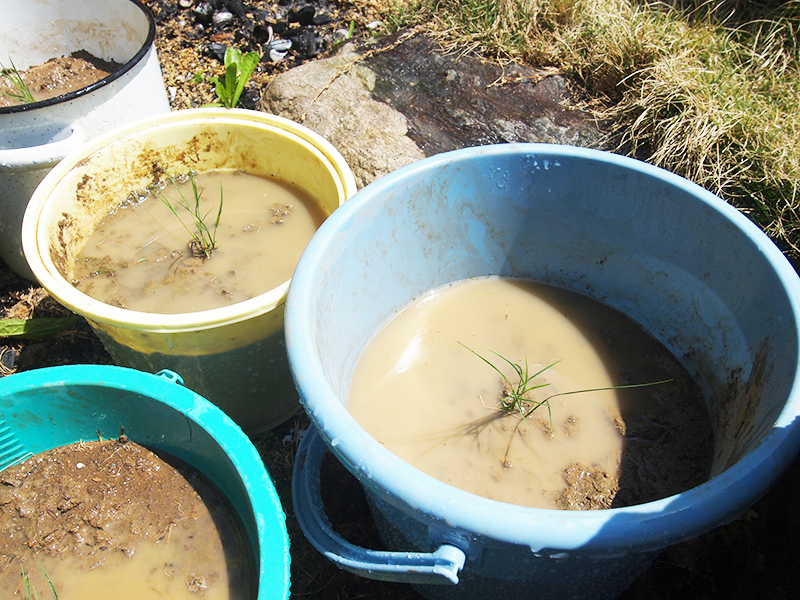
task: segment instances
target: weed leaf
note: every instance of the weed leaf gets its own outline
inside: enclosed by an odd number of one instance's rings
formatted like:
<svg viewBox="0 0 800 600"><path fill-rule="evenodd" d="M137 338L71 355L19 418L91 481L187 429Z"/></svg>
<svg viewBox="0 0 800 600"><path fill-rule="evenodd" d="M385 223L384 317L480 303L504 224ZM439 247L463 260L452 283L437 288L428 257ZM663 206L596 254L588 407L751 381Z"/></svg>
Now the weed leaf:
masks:
<svg viewBox="0 0 800 600"><path fill-rule="evenodd" d="M70 317L22 319L14 318L10 318L0 319L0 337L14 337L24 339L41 339L49 337L66 329L74 325L79 321L81 317L75 316Z"/></svg>

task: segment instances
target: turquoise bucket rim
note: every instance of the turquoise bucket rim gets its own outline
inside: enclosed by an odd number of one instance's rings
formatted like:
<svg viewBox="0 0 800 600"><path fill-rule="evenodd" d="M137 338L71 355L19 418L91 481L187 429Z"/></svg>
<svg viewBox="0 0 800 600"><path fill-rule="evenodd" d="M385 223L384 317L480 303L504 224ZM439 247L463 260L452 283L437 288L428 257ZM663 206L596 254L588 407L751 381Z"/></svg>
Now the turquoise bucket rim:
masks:
<svg viewBox="0 0 800 600"><path fill-rule="evenodd" d="M258 600L271 600L290 597L290 545L283 507L272 479L254 445L233 420L211 402L174 379L115 365L85 365L81 364L46 367L16 373L0 378L0 401L4 395L27 391L34 387L57 387L69 385L106 388L127 391L148 396L180 413L211 436L228 457L241 479L252 507L257 529L255 543L258 550ZM281 568L266 570L265 552L271 549L269 560L283 559ZM276 528L282 548L274 548L269 544L267 530L271 531L270 537L274 538ZM136 442L136 433L131 433L130 437ZM161 371L169 376L171 371Z"/></svg>
<svg viewBox="0 0 800 600"><path fill-rule="evenodd" d="M316 269L328 253L328 247L372 198L387 198L386 192L399 180L463 160L509 153L535 155L540 159L577 158L622 167L665 182L686 192L712 209L745 235L771 263L791 304L797 335L800 340L800 279L786 258L768 237L743 214L707 190L671 172L638 160L598 150L552 144L500 144L459 149L429 157L401 168L367 185L328 218L309 243L294 273L286 305L285 332L290 365L303 406L330 449L361 482L400 510L410 510L433 526L465 530L481 536L531 548L535 552L547 549L598 551L655 550L692 538L733 519L765 492L800 449L800 366L796 367L794 380L787 400L771 431L743 458L711 480L685 492L656 501L629 507L582 511L563 511L519 506L491 500L454 488L412 467L384 448L355 421L330 387L314 351L312 288L320 274ZM759 493L742 494L736 484L744 477L750 477ZM703 514L702 520L686 513L691 506L693 515ZM605 528L613 518L614 528ZM603 528L602 540L595 535ZM311 405L306 399L317 398Z"/></svg>

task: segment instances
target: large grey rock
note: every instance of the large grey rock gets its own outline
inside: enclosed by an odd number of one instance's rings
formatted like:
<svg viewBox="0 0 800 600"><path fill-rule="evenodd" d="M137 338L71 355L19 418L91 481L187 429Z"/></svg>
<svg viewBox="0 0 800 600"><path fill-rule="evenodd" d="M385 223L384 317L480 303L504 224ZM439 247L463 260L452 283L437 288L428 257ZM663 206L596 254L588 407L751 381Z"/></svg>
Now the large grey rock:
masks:
<svg viewBox="0 0 800 600"><path fill-rule="evenodd" d="M351 45L334 57L310 62L285 72L273 80L262 97L262 109L277 115L299 121L331 142L342 154L353 172L359 187L363 187L371 181L396 169L424 157L423 153L408 136L408 121L402 114L383 102L373 99L371 92L375 84L376 74L366 66L354 61L360 58ZM351 65L347 72L336 78L337 73L347 65Z"/></svg>
<svg viewBox="0 0 800 600"><path fill-rule="evenodd" d="M346 44L335 56L303 64L276 77L262 94L262 110L301 122L327 139L340 151L352 169L360 187L404 165L437 153L469 146L512 142L539 142L594 146L600 142L600 131L588 114L573 108L566 79L559 75L519 66L504 67L469 56L442 53L432 40L421 34L404 40L396 36L383 39L372 45Z"/></svg>

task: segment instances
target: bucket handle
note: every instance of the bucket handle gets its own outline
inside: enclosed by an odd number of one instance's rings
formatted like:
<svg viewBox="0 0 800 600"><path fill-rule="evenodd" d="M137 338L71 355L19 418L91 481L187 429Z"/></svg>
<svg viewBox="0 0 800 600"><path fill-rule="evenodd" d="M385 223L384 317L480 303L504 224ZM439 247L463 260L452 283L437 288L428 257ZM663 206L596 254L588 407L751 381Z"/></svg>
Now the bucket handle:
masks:
<svg viewBox="0 0 800 600"><path fill-rule="evenodd" d="M16 128L12 131L14 139L21 140L24 145L8 148L0 148L0 171L16 172L51 168L60 161L68 154L80 147L89 137L87 132L77 124L51 123L37 123Z"/></svg>
<svg viewBox="0 0 800 600"><path fill-rule="evenodd" d="M432 553L375 551L359 547L347 541L334 531L324 511L320 493L320 473L323 457L327 449L323 440L316 428L310 427L300 444L292 480L292 493L295 515L304 534L316 549L341 568L364 578L411 584L437 584L454 585L458 583L458 573L464 566L466 555L460 548L445 543Z"/></svg>

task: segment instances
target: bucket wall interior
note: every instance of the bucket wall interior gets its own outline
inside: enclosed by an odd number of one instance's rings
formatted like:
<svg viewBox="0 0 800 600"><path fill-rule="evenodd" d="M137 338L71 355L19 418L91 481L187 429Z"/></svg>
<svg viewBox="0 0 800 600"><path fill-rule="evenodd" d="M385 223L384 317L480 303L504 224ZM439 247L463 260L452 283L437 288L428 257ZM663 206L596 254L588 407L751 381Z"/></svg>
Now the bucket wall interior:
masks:
<svg viewBox="0 0 800 600"><path fill-rule="evenodd" d="M9 56L17 69L24 70L43 63L52 58L66 56L76 51L84 50L99 58L125 64L139 52L147 40L150 24L141 8L129 0L62 0L46 2L41 0L4 0L3 6L4 18L0 24L0 54L6 67Z"/></svg>

